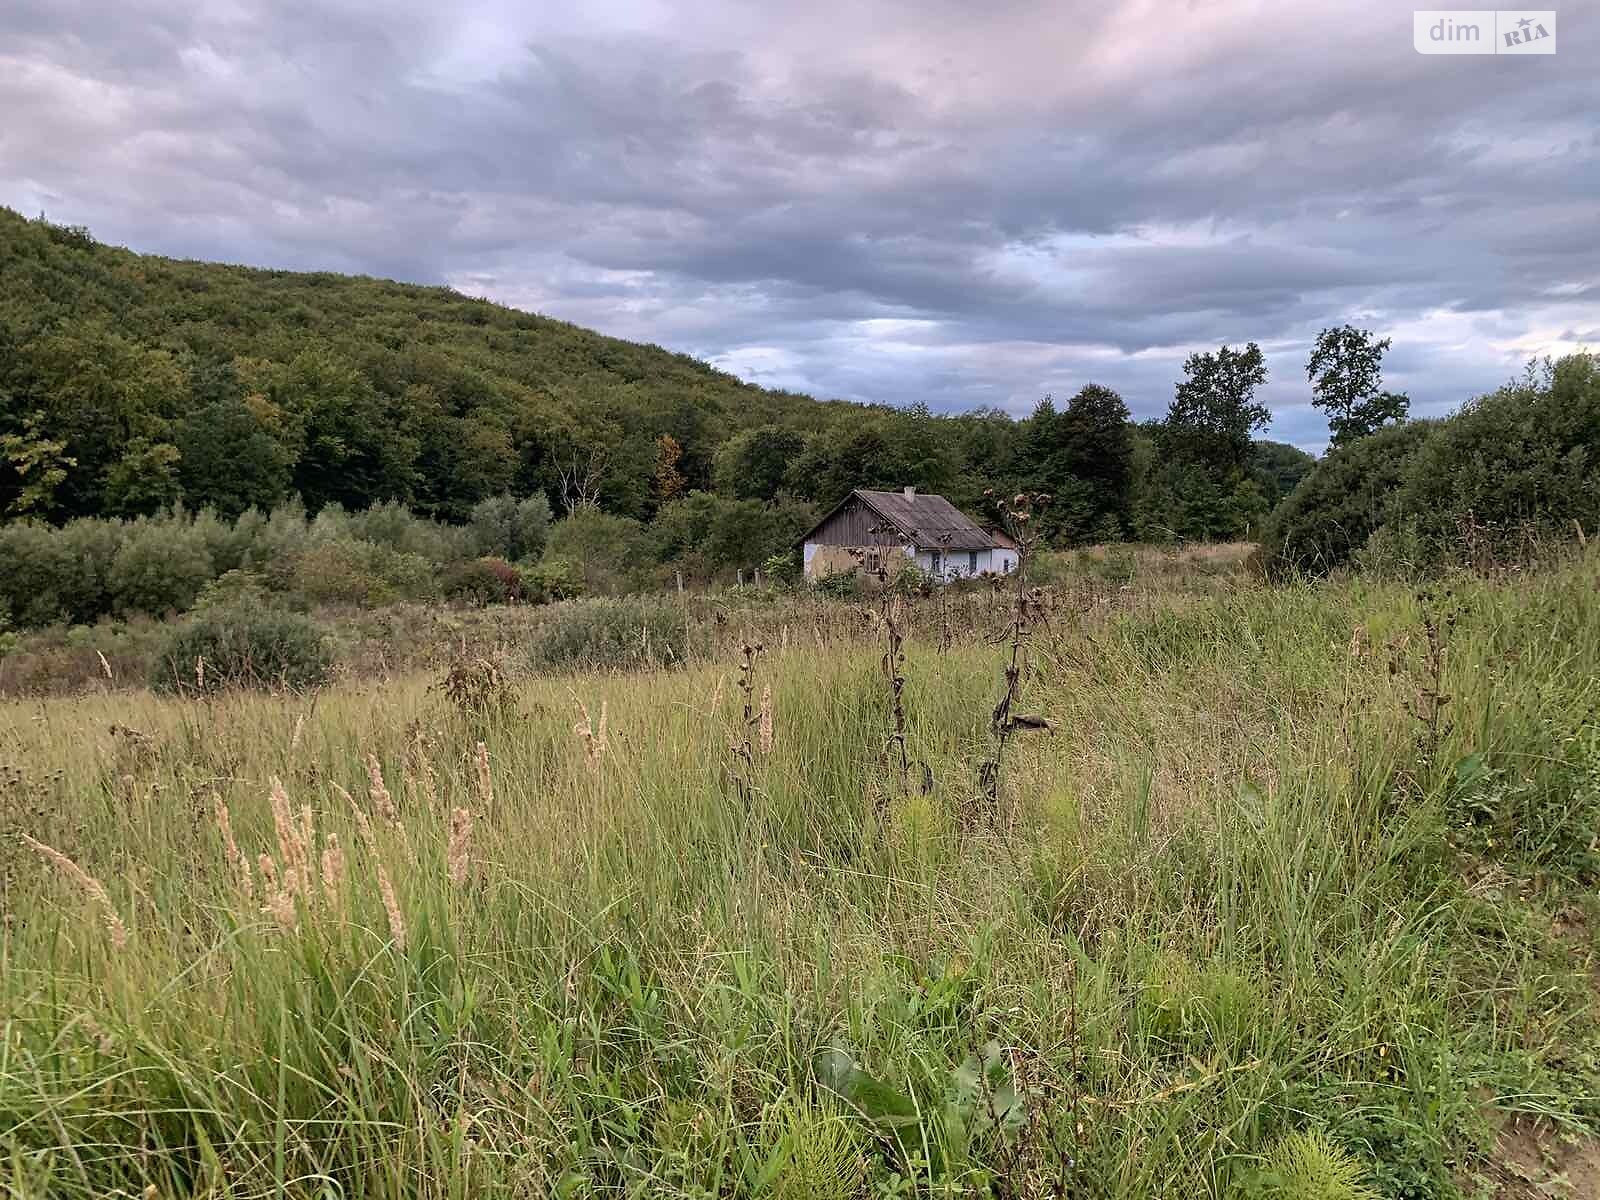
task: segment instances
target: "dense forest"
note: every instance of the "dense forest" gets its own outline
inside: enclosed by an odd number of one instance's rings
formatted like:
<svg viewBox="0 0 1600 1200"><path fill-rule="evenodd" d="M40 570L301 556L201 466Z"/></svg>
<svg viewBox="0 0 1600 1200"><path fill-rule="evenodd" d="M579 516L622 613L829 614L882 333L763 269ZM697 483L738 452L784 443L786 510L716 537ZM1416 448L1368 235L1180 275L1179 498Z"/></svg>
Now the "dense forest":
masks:
<svg viewBox="0 0 1600 1200"><path fill-rule="evenodd" d="M558 517L588 504L609 515L648 524L697 492L721 502L755 502L782 531L794 530L852 488L917 485L978 513L985 487L1028 487L1058 496L1051 534L1060 541L1236 536L1245 532L1309 467L1311 459L1291 446L1250 440L1265 416L1228 439L1188 437L1170 421L1134 426L1120 396L1092 385L1061 405L1047 399L1024 421L993 410L941 417L922 404L905 410L827 401L754 387L688 357L434 288L329 274L270 271L144 256L96 243L88 232L0 210L0 511L8 518L139 517L179 504L233 518L252 507L265 511L297 495L312 514L334 501L351 511L393 501L440 521L461 522L491 496L544 497Z"/></svg>

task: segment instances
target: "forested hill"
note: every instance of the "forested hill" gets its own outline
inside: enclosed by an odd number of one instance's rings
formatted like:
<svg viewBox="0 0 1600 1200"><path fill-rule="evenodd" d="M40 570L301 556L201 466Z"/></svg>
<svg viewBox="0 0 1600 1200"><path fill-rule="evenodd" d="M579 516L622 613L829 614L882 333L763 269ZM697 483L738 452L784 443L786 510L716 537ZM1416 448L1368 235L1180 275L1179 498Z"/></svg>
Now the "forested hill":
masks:
<svg viewBox="0 0 1600 1200"><path fill-rule="evenodd" d="M813 430L827 423L829 405L751 386L691 358L434 288L324 273L293 273L160 258L96 244L85 231L55 227L0 208L0 435L8 439L0 502L13 510L21 489L16 467L33 459L32 474L72 457L61 484L30 508L49 517L140 512L178 499L231 512L299 491L312 508L334 499L352 507L396 497L437 515L460 517L486 494L561 488L553 468L577 449L581 475L592 453L609 457L600 494L616 511L643 517L660 435L671 435L683 450L677 468L690 486L708 487L714 450L738 429L771 423Z"/></svg>
<svg viewBox="0 0 1600 1200"><path fill-rule="evenodd" d="M1241 441L1254 460L1218 474L1158 451L1161 425L1134 426L1120 397L1091 385L1060 409L1047 403L1024 422L993 411L935 417L924 405L902 410L826 401L754 387L688 357L435 288L324 273L293 273L161 258L99 244L84 230L31 220L0 207L0 516L63 521L80 516L138 516L178 504L230 516L299 495L312 512L334 501L353 511L394 499L426 514L458 522L487 496L544 494L558 515L587 500L613 516L651 522L666 504L698 494L783 507L786 529L855 487L919 486L977 512L986 487L1038 487L1059 496L1051 533L1063 541L1176 532L1194 536L1235 536L1303 474L1311 459L1288 446Z"/></svg>

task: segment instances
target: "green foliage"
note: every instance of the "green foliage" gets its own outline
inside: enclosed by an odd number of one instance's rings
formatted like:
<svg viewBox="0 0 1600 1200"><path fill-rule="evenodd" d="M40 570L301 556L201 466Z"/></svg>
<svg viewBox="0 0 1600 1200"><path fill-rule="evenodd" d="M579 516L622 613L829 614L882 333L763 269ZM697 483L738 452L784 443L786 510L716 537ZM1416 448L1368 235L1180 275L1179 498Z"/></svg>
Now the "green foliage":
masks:
<svg viewBox="0 0 1600 1200"><path fill-rule="evenodd" d="M1465 526L1471 526L1484 554L1515 555L1528 534L1570 537L1574 521L1588 530L1600 529L1600 361L1593 354L1577 354L1531 367L1522 380L1467 404L1457 415L1441 423L1409 465L1394 500L1394 512L1415 523L1422 542L1442 560L1460 547Z"/></svg>
<svg viewBox="0 0 1600 1200"><path fill-rule="evenodd" d="M445 598L466 601L480 605L509 603L523 598L522 574L513 565L498 557L484 557L474 560L453 564L441 574L440 589Z"/></svg>
<svg viewBox="0 0 1600 1200"><path fill-rule="evenodd" d="M1017 445L1016 477L1026 489L1050 494L1053 502L1041 512L1043 535L1057 544L1080 544L1097 540L1120 540L1131 514L1134 462L1134 447L1127 407L1115 391L1092 382L1072 397L1065 410L1058 413L1050 396L1043 399L1023 425Z"/></svg>
<svg viewBox="0 0 1600 1200"><path fill-rule="evenodd" d="M1326 413L1334 447L1368 436L1387 425L1403 421L1410 407L1406 396L1382 391L1381 363L1384 352L1390 347L1390 339L1376 339L1372 333L1347 325L1321 330L1307 364L1307 378L1313 387L1313 405Z"/></svg>
<svg viewBox="0 0 1600 1200"><path fill-rule="evenodd" d="M354 605L370 607L400 599L424 599L434 593L433 567L426 559L363 540L340 537L321 537L280 564L279 581L283 589L307 605Z"/></svg>
<svg viewBox="0 0 1600 1200"><path fill-rule="evenodd" d="M531 603L541 604L577 598L583 591L582 584L568 563L548 560L537 564L526 565L519 568L524 599Z"/></svg>
<svg viewBox="0 0 1600 1200"><path fill-rule="evenodd" d="M688 652L688 633L682 608L666 600L587 599L558 604L541 627L528 651L529 665L538 670L603 670L682 665Z"/></svg>
<svg viewBox="0 0 1600 1200"><path fill-rule="evenodd" d="M537 559L543 552L548 538L551 519L550 505L543 495L520 499L506 493L482 501L472 509L470 528L475 549L480 556L493 556L514 561Z"/></svg>
<svg viewBox="0 0 1600 1200"><path fill-rule="evenodd" d="M1302 479L1316 466L1317 458L1293 445L1269 440L1257 440L1252 446L1250 472L1271 505L1276 505L1291 493Z"/></svg>
<svg viewBox="0 0 1600 1200"><path fill-rule="evenodd" d="M1263 353L1253 341L1240 351L1224 345L1215 353L1193 353L1184 363L1185 378L1177 384L1165 424L1166 446L1171 454L1202 465L1220 476L1230 476L1246 467L1253 433L1270 421L1270 410L1255 399L1255 392L1268 378Z"/></svg>
<svg viewBox="0 0 1600 1200"><path fill-rule="evenodd" d="M1417 421L1385 429L1372 436L1332 449L1305 477L1272 514L1262 538L1262 553L1268 562L1306 572L1323 573L1347 565L1373 534L1395 517L1394 496L1414 457L1435 429L1434 423Z"/></svg>
<svg viewBox="0 0 1600 1200"><path fill-rule="evenodd" d="M641 566L650 559L648 538L643 525L635 520L606 513L591 505L582 505L551 527L545 555L546 561L565 563L586 593L619 593L640 586L646 578Z"/></svg>
<svg viewBox="0 0 1600 1200"><path fill-rule="evenodd" d="M812 587L818 596L836 600L855 600L865 594L861 574L858 570L830 572L819 576L813 580Z"/></svg>
<svg viewBox="0 0 1600 1200"><path fill-rule="evenodd" d="M1407 571L1526 558L1544 540L1561 540L1600 526L1600 370L1593 355L1578 354L1531 367L1522 380L1471 402L1445 420L1394 425L1332 449L1274 513L1262 544L1267 560L1310 572L1324 572L1346 564L1364 552L1368 564Z"/></svg>
<svg viewBox="0 0 1600 1200"><path fill-rule="evenodd" d="M316 687L326 682L332 659L323 634L309 618L276 607L209 607L173 629L159 655L149 681L152 688L159 692L210 693L233 687L301 690Z"/></svg>
<svg viewBox="0 0 1600 1200"><path fill-rule="evenodd" d="M1276 1200L1378 1200L1379 1194L1368 1185L1368 1172L1361 1162L1319 1130L1288 1133L1277 1141L1267 1158L1267 1185L1262 1191Z"/></svg>
<svg viewBox="0 0 1600 1200"><path fill-rule="evenodd" d="M186 514L175 513L168 516L140 519L128 525L107 571L106 584L114 610L120 613L145 613L158 616L168 612L182 612L191 607L203 587L217 575L205 535Z"/></svg>

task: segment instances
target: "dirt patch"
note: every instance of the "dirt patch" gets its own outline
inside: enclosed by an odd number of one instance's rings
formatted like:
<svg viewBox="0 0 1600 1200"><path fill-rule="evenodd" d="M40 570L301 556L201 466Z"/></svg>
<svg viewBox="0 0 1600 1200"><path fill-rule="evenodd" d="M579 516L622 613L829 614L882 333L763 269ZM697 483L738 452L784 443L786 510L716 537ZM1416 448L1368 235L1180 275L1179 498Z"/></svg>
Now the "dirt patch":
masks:
<svg viewBox="0 0 1600 1200"><path fill-rule="evenodd" d="M1463 1177L1458 1183L1464 1196L1496 1200L1600 1200L1600 1138L1564 1134L1548 1124L1518 1118L1505 1123L1497 1138L1492 1161Z"/></svg>

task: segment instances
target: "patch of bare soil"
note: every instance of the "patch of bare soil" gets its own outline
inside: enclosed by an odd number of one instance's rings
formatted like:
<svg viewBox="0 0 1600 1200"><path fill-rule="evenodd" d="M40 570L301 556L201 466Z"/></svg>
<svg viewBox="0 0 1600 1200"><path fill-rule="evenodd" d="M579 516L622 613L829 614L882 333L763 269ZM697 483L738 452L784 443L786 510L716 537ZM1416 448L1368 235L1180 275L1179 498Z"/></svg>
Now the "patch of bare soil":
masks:
<svg viewBox="0 0 1600 1200"><path fill-rule="evenodd" d="M1516 1119L1505 1123L1498 1136L1492 1162L1460 1180L1462 1195L1480 1200L1600 1200L1600 1138L1563 1134L1547 1123Z"/></svg>

